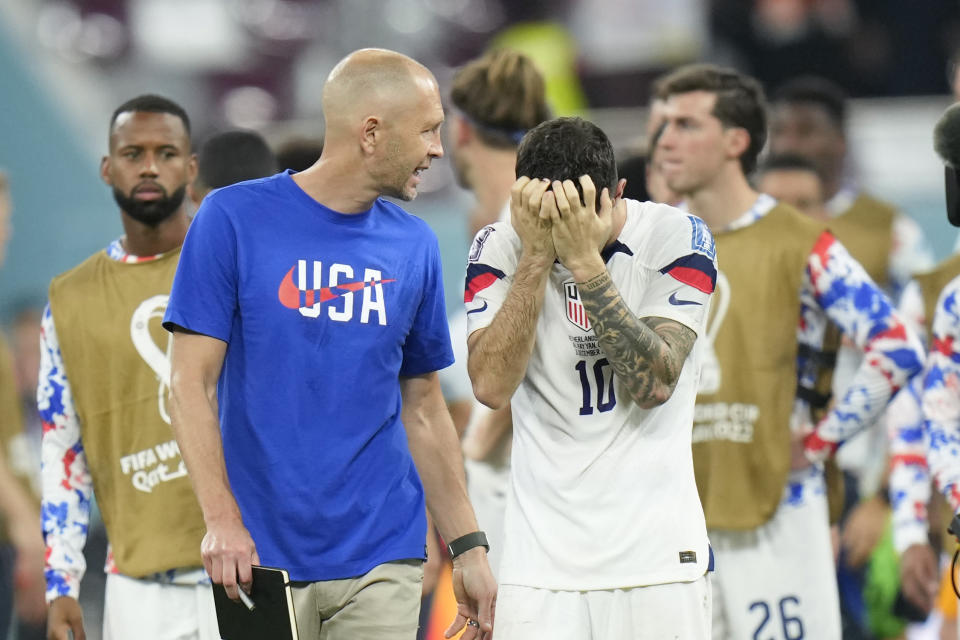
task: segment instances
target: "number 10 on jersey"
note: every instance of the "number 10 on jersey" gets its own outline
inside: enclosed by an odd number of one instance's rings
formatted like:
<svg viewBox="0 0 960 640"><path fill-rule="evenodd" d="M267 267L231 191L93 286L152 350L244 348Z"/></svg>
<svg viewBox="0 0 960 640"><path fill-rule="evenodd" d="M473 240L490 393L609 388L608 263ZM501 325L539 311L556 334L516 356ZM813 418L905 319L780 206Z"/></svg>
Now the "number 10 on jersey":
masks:
<svg viewBox="0 0 960 640"><path fill-rule="evenodd" d="M601 358L594 363L592 367L588 367L587 360L579 360L575 366L578 373L582 387L582 405L579 410L579 415L591 415L595 412L593 402L595 397L597 411L604 412L612 410L616 404L612 367L606 358ZM608 378L604 374L604 368L611 368ZM596 389L594 396L594 385Z"/></svg>

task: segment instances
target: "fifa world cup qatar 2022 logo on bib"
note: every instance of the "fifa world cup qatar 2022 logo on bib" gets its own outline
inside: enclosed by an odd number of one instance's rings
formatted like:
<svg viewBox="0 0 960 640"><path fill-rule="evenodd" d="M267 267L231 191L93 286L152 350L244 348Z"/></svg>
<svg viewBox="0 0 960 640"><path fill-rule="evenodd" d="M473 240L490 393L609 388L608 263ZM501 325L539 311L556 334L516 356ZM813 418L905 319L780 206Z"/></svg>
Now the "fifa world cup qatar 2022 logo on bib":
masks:
<svg viewBox="0 0 960 640"><path fill-rule="evenodd" d="M730 304L731 293L729 280L723 272L718 270L716 285L713 296L713 303L704 334L698 340L701 356L701 373L698 388L698 394L705 395L716 393L720 390L722 382L722 369L714 347L717 336L722 326Z"/></svg>
<svg viewBox="0 0 960 640"><path fill-rule="evenodd" d="M161 346L157 344L151 331L151 324L158 328L166 311L169 295L161 294L150 297L140 303L131 316L130 327L130 336L136 351L157 377L158 388L157 393L158 410L161 417L167 424L171 422L166 402L170 381L170 335L164 330L157 331L166 343Z"/></svg>
<svg viewBox="0 0 960 640"><path fill-rule="evenodd" d="M361 324L369 324L374 316L379 325L387 325L387 315L383 290L383 284L393 283L396 279L384 279L380 270L364 267L361 280L356 275L360 270L349 265L333 262L325 269L323 261L300 259L284 276L278 288L278 300L285 308L298 310L301 315L308 318L319 318L325 305L327 318L339 322L351 322L356 316ZM354 312L359 304L359 315ZM326 283L324 287L324 274Z"/></svg>
<svg viewBox="0 0 960 640"><path fill-rule="evenodd" d="M159 294L146 299L139 304L132 314L129 327L131 340L138 354L155 375L157 382L157 407L161 419L169 426L171 421L167 405L167 399L170 382L170 353L171 343L170 334L160 327L169 299L168 294ZM162 441L138 451L122 455L120 459L120 471L123 476L129 476L134 489L150 494L159 484L186 477L187 471L176 441L167 434ZM160 343L156 342L155 337L160 337Z"/></svg>

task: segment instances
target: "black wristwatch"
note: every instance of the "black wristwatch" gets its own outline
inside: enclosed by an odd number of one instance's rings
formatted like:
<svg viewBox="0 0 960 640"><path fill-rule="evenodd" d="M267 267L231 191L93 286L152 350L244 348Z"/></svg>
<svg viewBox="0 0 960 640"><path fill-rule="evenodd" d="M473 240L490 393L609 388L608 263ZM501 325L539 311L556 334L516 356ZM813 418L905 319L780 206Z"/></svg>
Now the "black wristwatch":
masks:
<svg viewBox="0 0 960 640"><path fill-rule="evenodd" d="M451 559L454 559L465 552L475 547L482 546L489 552L489 545L484 531L476 531L460 537L448 543L447 548Z"/></svg>

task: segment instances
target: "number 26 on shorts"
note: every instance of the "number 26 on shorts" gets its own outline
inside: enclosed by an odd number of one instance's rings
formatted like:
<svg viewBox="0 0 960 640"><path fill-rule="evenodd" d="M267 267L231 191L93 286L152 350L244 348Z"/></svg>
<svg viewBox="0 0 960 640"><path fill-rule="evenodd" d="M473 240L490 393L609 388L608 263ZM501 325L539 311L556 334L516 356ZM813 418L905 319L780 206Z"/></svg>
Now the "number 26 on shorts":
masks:
<svg viewBox="0 0 960 640"><path fill-rule="evenodd" d="M751 636L752 640L803 640L805 636L803 623L799 615L792 615L788 613L788 608L796 612L800 602L798 597L792 595L781 598L777 604L782 632L781 636L777 631L775 625L771 620L771 605L764 601L756 601L750 604L748 608L751 613L758 611L761 617L758 625Z"/></svg>

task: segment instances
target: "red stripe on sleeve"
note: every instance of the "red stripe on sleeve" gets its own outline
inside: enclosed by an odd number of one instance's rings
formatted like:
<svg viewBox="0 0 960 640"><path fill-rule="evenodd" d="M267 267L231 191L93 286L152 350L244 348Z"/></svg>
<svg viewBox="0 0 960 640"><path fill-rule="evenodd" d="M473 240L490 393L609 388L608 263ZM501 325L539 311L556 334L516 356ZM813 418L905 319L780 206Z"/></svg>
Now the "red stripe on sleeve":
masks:
<svg viewBox="0 0 960 640"><path fill-rule="evenodd" d="M678 281L693 287L705 293L709 294L713 292L714 288L714 284L710 276L697 269L680 266L676 266L669 270L668 274Z"/></svg>
<svg viewBox="0 0 960 640"><path fill-rule="evenodd" d="M472 302L476 294L493 284L498 278L496 274L492 273L483 273L471 279L467 284L464 295L464 302Z"/></svg>

